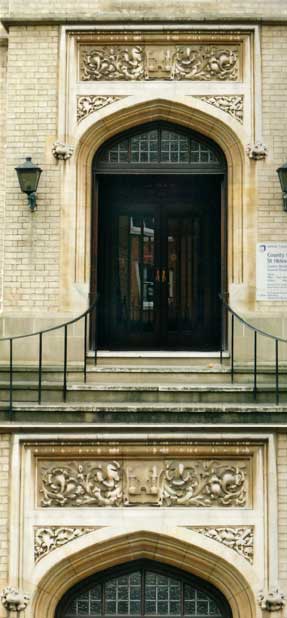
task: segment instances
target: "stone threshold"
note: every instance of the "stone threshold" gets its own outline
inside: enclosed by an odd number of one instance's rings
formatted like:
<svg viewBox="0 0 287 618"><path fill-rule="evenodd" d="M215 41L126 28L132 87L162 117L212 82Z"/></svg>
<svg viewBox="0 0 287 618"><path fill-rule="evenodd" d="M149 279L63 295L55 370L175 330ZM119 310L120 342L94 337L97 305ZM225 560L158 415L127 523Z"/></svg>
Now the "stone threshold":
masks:
<svg viewBox="0 0 287 618"><path fill-rule="evenodd" d="M208 413L215 412L233 413L237 412L245 414L252 412L261 413L279 413L283 412L287 414L287 403L277 405L273 404L243 403L228 403L224 404L218 403L171 403L173 404L163 402L157 403L141 402L143 403L125 403L119 402L112 403L108 402L94 403L45 403L41 404L26 402L14 404L13 411L48 411L55 412L59 411L67 412L71 411L98 412L137 412L135 413L159 411L168 412ZM3 409L1 404L0 410Z"/></svg>
<svg viewBox="0 0 287 618"><path fill-rule="evenodd" d="M168 358L166 359L175 358L220 358L220 352L218 351L202 352L204 351L170 351L166 350L150 351L121 351L101 350L96 353L97 358ZM95 358L95 353L91 350L88 354L88 358ZM229 352L223 351L223 358L229 358L230 356Z"/></svg>
<svg viewBox="0 0 287 618"><path fill-rule="evenodd" d="M196 365L189 366L181 365L168 365L164 366L160 365L155 366L149 365L142 366L130 365L114 366L116 365L90 366L87 367L87 373L151 373L162 374L171 373L185 373L189 374L198 373L230 373L230 368L219 364L210 366Z"/></svg>
<svg viewBox="0 0 287 618"><path fill-rule="evenodd" d="M212 392L253 392L254 388L252 383L246 384L239 383L221 384L206 383L202 384L193 383L187 384L161 384L141 383L137 384L131 383L119 384L115 383L111 384L84 384L86 383L72 384L67 383L67 391L76 392L100 392L104 391L109 392L114 392L118 391L123 392L143 392L147 391L156 392ZM29 381L23 382L18 381L13 384L13 391L23 390L27 391L32 390L38 390L38 382ZM63 382L42 381L42 390L50 390L63 391ZM257 392L263 391L266 392L275 392L275 384L257 383ZM8 391L9 387L9 382L0 382L0 390L4 389ZM287 385L279 385L279 392L287 392Z"/></svg>
<svg viewBox="0 0 287 618"><path fill-rule="evenodd" d="M178 384L174 385L166 384L157 384L143 383L137 384L131 383L133 384L67 384L67 391L90 391L94 392L101 391L118 391L127 392L131 391L135 392L139 391L170 392L249 392L253 392L253 384L242 384L238 383L226 384L214 384L210 383L200 384ZM257 391L269 391L274 392L275 388L274 384L265 384L257 383ZM279 390L283 392L287 391L287 386L279 386Z"/></svg>

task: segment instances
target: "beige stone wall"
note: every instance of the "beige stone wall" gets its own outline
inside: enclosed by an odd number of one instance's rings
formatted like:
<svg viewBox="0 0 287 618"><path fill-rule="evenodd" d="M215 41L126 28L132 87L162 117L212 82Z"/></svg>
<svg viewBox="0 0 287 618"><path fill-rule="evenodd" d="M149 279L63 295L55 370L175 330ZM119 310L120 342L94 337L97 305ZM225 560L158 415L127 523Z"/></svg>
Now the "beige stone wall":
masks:
<svg viewBox="0 0 287 618"><path fill-rule="evenodd" d="M9 464L10 460L10 435L6 434L1 434L0 437L0 589L7 585L8 575L8 562L9 556L8 552L9 548L8 543L9 505L8 503L9 497L9 484L10 468ZM0 615L2 615L4 611L1 604L0 609Z"/></svg>
<svg viewBox="0 0 287 618"><path fill-rule="evenodd" d="M283 433L278 435L278 531L279 553L279 574L281 587L287 592L287 434Z"/></svg>
<svg viewBox="0 0 287 618"><path fill-rule="evenodd" d="M10 18L22 16L36 18L47 16L54 18L75 18L80 21L86 19L110 20L117 19L134 19L145 20L163 19L161 2L155 4L152 0L147 0L143 3L127 0L122 2L102 0L96 3L92 0L81 0L76 3L72 0L42 0L38 2L34 0L3 0L2 15ZM226 0L219 2L215 0L166 0L164 4L164 19L192 19L199 20L224 18L257 19L263 17L269 19L281 19L287 16L287 10L283 0L232 0Z"/></svg>
<svg viewBox="0 0 287 618"><path fill-rule="evenodd" d="M287 67L281 58L287 51L287 25L283 27L262 27L262 101L263 133L264 139L268 147L268 156L264 162L258 163L258 241L287 241L286 213L282 210L282 198L276 168L286 161L287 151L287 95L286 91Z"/></svg>
<svg viewBox="0 0 287 618"><path fill-rule="evenodd" d="M47 143L55 138L57 119L58 40L58 31L56 27L28 27L10 29L7 88L7 145L6 187L5 262L4 308L29 311L52 310L58 307L60 232L60 179L59 170L54 159L46 155ZM32 157L34 162L40 164L43 169L43 174L40 180L41 192L38 212L34 215L29 211L26 196L20 193L16 174L14 169L16 165L22 163L27 155Z"/></svg>
<svg viewBox="0 0 287 618"><path fill-rule="evenodd" d="M0 25L0 168L3 172L5 168L5 156L6 134L6 96L7 64L7 38L4 31ZM2 306L3 274L3 250L4 228L4 218L5 196L5 174L1 172L0 177L0 309Z"/></svg>
<svg viewBox="0 0 287 618"><path fill-rule="evenodd" d="M287 74L287 69L282 60L282 54L287 51L287 26L278 27L263 26L261 30L262 76L262 133L264 141L268 148L268 155L265 161L256 162L257 176L257 242L287 242L287 218L282 206L282 195L276 170L281 165L286 162L287 144L287 99L285 86ZM259 302L255 309L261 313L283 314L286 310L286 304L278 302L274 303ZM277 325L271 324L269 328L273 333L286 337L286 325L283 320L281 322L277 321Z"/></svg>

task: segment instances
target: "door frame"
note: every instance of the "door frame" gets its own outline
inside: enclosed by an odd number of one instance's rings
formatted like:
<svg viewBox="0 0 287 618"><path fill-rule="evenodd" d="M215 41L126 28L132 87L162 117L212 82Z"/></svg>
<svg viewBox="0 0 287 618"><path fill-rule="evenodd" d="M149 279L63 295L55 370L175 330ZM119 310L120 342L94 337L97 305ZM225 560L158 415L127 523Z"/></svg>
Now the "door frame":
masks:
<svg viewBox="0 0 287 618"><path fill-rule="evenodd" d="M221 274L220 293L223 299L228 300L228 284L227 259L228 237L227 204L227 192L228 186L227 165L224 153L214 141L201 134L180 125L163 121L157 121L138 126L118 134L106 141L94 155L92 166L92 178L91 241L90 254L91 258L89 299L90 305L97 300L98 272L99 220L99 182L102 176L135 175L167 175L172 176L177 175L214 175L221 176L220 235L220 251L221 261L220 270ZM102 166L98 164L99 156L105 148L127 137L147 131L157 126L191 136L210 147L218 153L222 162L221 169L214 169L202 166L195 168L181 164L172 165L154 165L150 164L131 166ZM89 341L89 346L92 351L97 350L97 318L90 320ZM226 314L223 310L221 321L221 350L226 350L228 337Z"/></svg>

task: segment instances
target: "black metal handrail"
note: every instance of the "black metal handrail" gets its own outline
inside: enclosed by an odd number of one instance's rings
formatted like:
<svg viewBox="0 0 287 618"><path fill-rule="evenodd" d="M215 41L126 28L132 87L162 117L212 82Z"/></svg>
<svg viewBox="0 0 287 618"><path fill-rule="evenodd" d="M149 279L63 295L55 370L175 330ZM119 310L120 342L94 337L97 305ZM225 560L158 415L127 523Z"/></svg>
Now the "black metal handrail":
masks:
<svg viewBox="0 0 287 618"><path fill-rule="evenodd" d="M255 401L257 400L258 386L258 376L259 372L258 367L258 336L266 337L274 341L274 362L275 392L275 401L278 406L280 398L279 379L279 343L287 343L287 339L272 334L256 327L248 322L232 309L220 294L220 298L222 306L222 335L225 331L226 315L231 314L231 333L230 352L231 374L231 382L234 383L235 368L234 364L235 352L235 345L234 330L235 320L237 320L246 327L253 332L253 396ZM220 358L221 365L223 361L224 341L224 335L221 339Z"/></svg>
<svg viewBox="0 0 287 618"><path fill-rule="evenodd" d="M97 302L97 298L87 310L72 319L55 326L38 331L10 337L9 336L0 338L0 343L7 341L9 344L9 383L8 388L9 392L8 405L7 410L12 419L14 404L14 375L15 371L14 358L14 343L19 340L27 339L33 337L38 337L38 361L37 370L38 374L37 397L38 404L41 405L43 386L42 382L43 370L43 348L44 346L43 335L63 329L63 366L62 370L63 376L62 392L64 403L66 400L68 384L67 380L68 374L68 347L69 327L74 324L84 320L83 348L83 361L82 370L85 384L87 380L88 339L89 335L88 321L96 310ZM253 392L254 400L257 401L258 385L258 336L270 338L274 343L274 357L275 396L276 404L279 404L280 395L279 380L279 343L287 343L287 339L274 335L256 327L248 322L232 309L222 296L219 297L222 305L222 332L220 352L220 362L223 363L223 357L225 337L226 316L231 315L230 353L231 371L231 381L233 384L236 371L234 362L235 356L235 319L253 332ZM95 365L97 361L97 353L96 336L95 339L95 348L93 352Z"/></svg>
<svg viewBox="0 0 287 618"><path fill-rule="evenodd" d="M14 341L26 339L33 337L39 337L38 350L38 378L37 399L39 406L42 401L42 385L43 363L43 336L48 333L63 329L64 336L63 341L63 382L62 391L64 403L66 401L67 389L68 355L68 327L84 319L83 354L83 365L82 369L85 383L87 378L87 353L88 347L87 343L88 339L88 319L96 312L97 299L84 312L72 319L55 326L38 331L10 337L9 336L0 338L0 343L7 341L9 342L9 406L7 410L11 416L13 412L14 394L14 383L13 379L15 370L13 362L14 350ZM97 347L95 342L94 359L95 365L97 361Z"/></svg>

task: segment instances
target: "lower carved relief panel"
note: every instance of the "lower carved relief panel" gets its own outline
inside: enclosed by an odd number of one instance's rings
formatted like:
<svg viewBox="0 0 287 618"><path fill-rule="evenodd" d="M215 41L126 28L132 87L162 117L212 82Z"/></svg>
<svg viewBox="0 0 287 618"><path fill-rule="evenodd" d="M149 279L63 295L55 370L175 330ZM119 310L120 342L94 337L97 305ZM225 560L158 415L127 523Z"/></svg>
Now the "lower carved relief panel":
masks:
<svg viewBox="0 0 287 618"><path fill-rule="evenodd" d="M170 507L247 507L251 504L250 488L250 460L198 459L182 459L166 459L108 460L38 461L38 506L45 507L125 507L142 505Z"/></svg>

